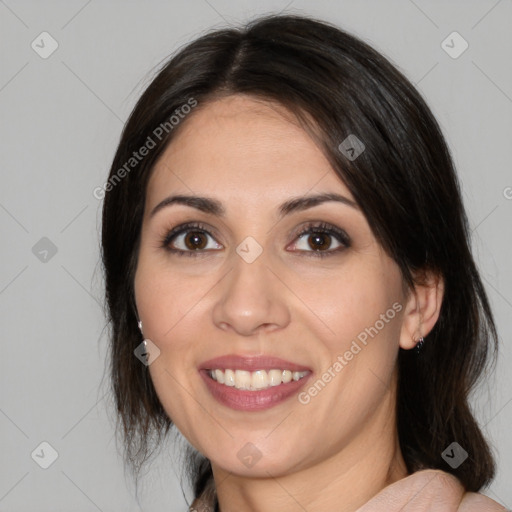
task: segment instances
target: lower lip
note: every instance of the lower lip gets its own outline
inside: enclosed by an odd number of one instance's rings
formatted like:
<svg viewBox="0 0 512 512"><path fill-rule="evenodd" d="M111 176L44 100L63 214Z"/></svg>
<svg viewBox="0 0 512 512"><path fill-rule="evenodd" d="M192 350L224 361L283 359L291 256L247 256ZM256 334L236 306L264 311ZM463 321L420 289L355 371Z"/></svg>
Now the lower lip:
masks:
<svg viewBox="0 0 512 512"><path fill-rule="evenodd" d="M258 391L254 391L240 390L234 387L224 385L212 379L207 370L201 370L200 373L208 388L213 397L222 404L235 410L252 411L256 411L268 409L281 403L297 393L309 378L311 374L305 376L299 380L271 387Z"/></svg>

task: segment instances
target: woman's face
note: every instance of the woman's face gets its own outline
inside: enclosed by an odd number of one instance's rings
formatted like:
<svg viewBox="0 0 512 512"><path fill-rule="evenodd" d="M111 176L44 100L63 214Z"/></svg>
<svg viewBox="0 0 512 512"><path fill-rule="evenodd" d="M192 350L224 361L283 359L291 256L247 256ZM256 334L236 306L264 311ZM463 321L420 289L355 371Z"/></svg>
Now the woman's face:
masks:
<svg viewBox="0 0 512 512"><path fill-rule="evenodd" d="M136 302L145 335L161 352L148 369L164 410L188 440L218 468L238 475L281 476L331 459L354 464L383 440L395 439L394 400L396 359L405 299L399 269L378 245L363 214L314 142L283 108L242 96L233 96L196 108L157 163L148 185L139 258L135 281ZM205 201L169 201L172 196L202 197ZM319 201L308 199L329 193L342 199Z"/></svg>

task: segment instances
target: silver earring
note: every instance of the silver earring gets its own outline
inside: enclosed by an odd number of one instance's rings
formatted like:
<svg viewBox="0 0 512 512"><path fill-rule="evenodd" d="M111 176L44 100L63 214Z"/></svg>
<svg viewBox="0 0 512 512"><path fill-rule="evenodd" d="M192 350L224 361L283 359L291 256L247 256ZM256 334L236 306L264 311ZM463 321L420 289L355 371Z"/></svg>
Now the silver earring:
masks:
<svg viewBox="0 0 512 512"><path fill-rule="evenodd" d="M422 348L424 345L425 341L423 337L420 337L420 338L417 343L414 350L418 354L421 352Z"/></svg>
<svg viewBox="0 0 512 512"><path fill-rule="evenodd" d="M142 332L142 322L140 321L138 321L138 327L142 335L143 330Z"/></svg>

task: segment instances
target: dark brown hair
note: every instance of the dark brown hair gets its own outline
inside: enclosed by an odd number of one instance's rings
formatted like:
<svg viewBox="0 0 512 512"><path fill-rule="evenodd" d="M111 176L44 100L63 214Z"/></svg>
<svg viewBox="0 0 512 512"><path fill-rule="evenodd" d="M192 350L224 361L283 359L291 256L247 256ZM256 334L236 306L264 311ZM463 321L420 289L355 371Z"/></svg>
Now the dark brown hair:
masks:
<svg viewBox="0 0 512 512"><path fill-rule="evenodd" d="M467 402L469 395L497 346L496 330L488 301L470 250L470 232L450 154L438 124L418 91L386 58L359 39L327 23L302 16L271 16L257 19L240 29L214 30L187 45L165 63L137 103L123 131L110 171L111 180L158 127L190 101L197 101L197 110L222 95L243 94L278 102L294 113L318 137L318 144L359 205L379 243L400 268L404 282L411 287L422 270L429 270L443 277L445 288L440 318L427 338L421 354L400 349L398 360L397 425L401 449L409 472L430 468L445 470L457 476L468 491L477 491L490 482L495 472L492 455ZM147 156L106 191L103 209L102 253L106 282L106 298L111 329L110 346L111 379L120 427L125 445L125 459L136 474L173 425L159 402L146 367L132 353L141 342L134 305L134 281L147 183L155 162L186 120L186 116L178 126L164 134ZM212 482L211 465L198 453L192 460L192 482L196 497ZM468 461L453 470L440 455L455 440L470 454ZM365 151L353 162L341 152L338 145L352 133L365 144Z"/></svg>

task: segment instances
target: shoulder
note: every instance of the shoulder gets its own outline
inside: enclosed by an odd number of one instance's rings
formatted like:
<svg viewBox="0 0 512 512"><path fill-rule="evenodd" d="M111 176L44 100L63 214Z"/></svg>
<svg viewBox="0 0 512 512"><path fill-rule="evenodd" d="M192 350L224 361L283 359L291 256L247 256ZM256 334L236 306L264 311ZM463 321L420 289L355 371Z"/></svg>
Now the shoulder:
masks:
<svg viewBox="0 0 512 512"><path fill-rule="evenodd" d="M432 496L439 492L446 498L451 497L460 501L457 509L456 507L457 512L511 512L511 511L485 495L479 493L469 492L465 492L459 480L451 474L438 470L424 470L416 473L409 477L411 482L415 479L415 488L429 485Z"/></svg>
<svg viewBox="0 0 512 512"><path fill-rule="evenodd" d="M451 474L438 470L424 470L413 474L409 478L416 491L420 487L425 496L431 495L437 498L442 497L442 501L446 500L450 498L454 500L454 504L458 502L458 507L453 508L459 512L511 512L511 511L485 495L479 493L469 492L465 492L459 480ZM429 486L430 493L426 492Z"/></svg>
<svg viewBox="0 0 512 512"><path fill-rule="evenodd" d="M482 494L476 493L466 493L463 498L461 502L459 507L458 512L508 512L506 508L490 498Z"/></svg>
<svg viewBox="0 0 512 512"><path fill-rule="evenodd" d="M397 512L407 510L413 510L418 512L435 511L451 512L456 511L464 496L464 489L456 477L439 470L421 470L393 483L385 488L356 512Z"/></svg>
<svg viewBox="0 0 512 512"><path fill-rule="evenodd" d="M356 512L398 512L406 510L413 510L417 512L435 511L452 512L511 512L486 496L476 493L467 493L464 488L456 477L440 470L432 470L428 469L416 472L386 487Z"/></svg>

